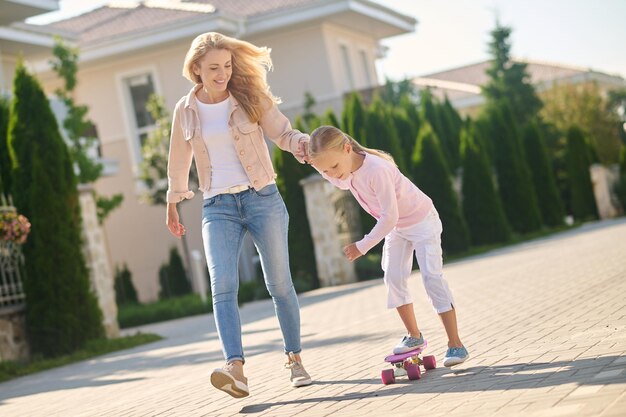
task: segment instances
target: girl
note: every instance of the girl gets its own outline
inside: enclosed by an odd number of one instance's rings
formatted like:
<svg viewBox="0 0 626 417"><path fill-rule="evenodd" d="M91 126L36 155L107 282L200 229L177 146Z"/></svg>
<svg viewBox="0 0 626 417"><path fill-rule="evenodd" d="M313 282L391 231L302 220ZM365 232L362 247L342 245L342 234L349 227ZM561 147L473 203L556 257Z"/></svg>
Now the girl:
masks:
<svg viewBox="0 0 626 417"><path fill-rule="evenodd" d="M441 317L448 339L448 349L443 360L444 366L454 366L470 358L458 335L456 315L451 293L442 275L441 222L430 198L426 195L399 171L391 156L381 151L365 148L348 135L333 126L320 126L311 135L309 154L309 161L327 180L341 189L350 190L361 206L378 221L372 230L359 241L344 247L344 254L351 262L364 255L384 238L382 262L384 281L388 291L387 307L396 309L408 332L393 350L394 354L406 352L424 345L425 340L416 323L412 301L407 285L408 278L411 273L413 251L418 261L425 289L434 308Z"/></svg>
<svg viewBox="0 0 626 417"><path fill-rule="evenodd" d="M176 204L195 195L188 188L189 171L193 156L197 168L200 188L203 193L202 235L210 277L214 316L226 363L224 367L213 371L211 381L215 387L237 398L249 395L248 383L243 371L244 357L237 299L239 281L238 260L244 235L250 233L259 253L265 282L274 303L284 342L284 348L293 386L311 385L311 379L301 363L300 310L290 273L287 243L288 213L275 183L275 176L263 132L282 149L304 160L308 136L292 128L288 120L277 108L278 99L272 95L266 82L266 72L272 65L269 49L256 47L250 43L212 32L196 36L188 50L183 66L183 75L195 85L177 104L173 116L168 164L167 227L174 236L180 238L186 231L180 221Z"/></svg>

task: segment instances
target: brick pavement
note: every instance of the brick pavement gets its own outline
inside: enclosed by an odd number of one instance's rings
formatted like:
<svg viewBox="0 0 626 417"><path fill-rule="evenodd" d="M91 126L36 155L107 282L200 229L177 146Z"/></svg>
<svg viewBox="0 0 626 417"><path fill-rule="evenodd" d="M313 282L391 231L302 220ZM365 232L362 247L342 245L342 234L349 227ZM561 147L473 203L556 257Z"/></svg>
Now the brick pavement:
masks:
<svg viewBox="0 0 626 417"><path fill-rule="evenodd" d="M304 364L316 381L312 386L293 390L288 384L288 372L282 369L281 336L270 300L247 304L241 309L251 396L237 401L212 388L208 377L210 370L223 364L212 316L200 316L147 326L141 329L167 336L165 340L0 384L0 416L297 416L517 416L596 416L609 417L626 416L626 218L590 224L551 237L510 247L446 265L445 272L457 304L461 334L473 357L468 362L453 369L437 368L414 382L401 377L395 385L384 386L380 382L380 371L386 367L382 359L402 335L402 326L394 311L385 310L385 290L380 280L318 290L301 295ZM418 323L429 342L429 351L440 359L445 350L444 332L436 314L430 309L417 271L411 281Z"/></svg>

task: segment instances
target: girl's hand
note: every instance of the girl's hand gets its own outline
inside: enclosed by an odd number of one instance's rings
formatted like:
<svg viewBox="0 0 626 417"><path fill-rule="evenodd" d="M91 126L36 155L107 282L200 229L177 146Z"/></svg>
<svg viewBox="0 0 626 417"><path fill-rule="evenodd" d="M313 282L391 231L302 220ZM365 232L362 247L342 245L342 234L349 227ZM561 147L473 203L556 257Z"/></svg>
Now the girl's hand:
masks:
<svg viewBox="0 0 626 417"><path fill-rule="evenodd" d="M175 203L167 203L167 209L166 222L168 229L173 236L180 239L185 233L185 228L179 221L179 217Z"/></svg>
<svg viewBox="0 0 626 417"><path fill-rule="evenodd" d="M349 261L353 261L364 255L358 250L358 249L355 243L353 243L349 245L344 247L343 250L344 254Z"/></svg>

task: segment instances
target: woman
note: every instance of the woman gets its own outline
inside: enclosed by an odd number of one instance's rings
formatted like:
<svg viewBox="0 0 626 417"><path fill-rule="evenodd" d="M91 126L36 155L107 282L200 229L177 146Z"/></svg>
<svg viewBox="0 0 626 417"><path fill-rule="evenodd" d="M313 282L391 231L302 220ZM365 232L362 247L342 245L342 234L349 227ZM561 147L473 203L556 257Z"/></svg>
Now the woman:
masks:
<svg viewBox="0 0 626 417"><path fill-rule="evenodd" d="M311 379L301 362L299 305L290 274L287 243L288 213L275 183L275 174L264 138L264 133L282 149L291 152L302 162L305 157L309 136L291 128L288 119L276 108L279 100L272 95L266 82L266 72L271 69L270 50L210 31L194 39L184 61L183 75L195 85L176 105L173 118L168 164L167 227L173 235L179 238L185 233L185 227L180 224L176 204L195 195L188 188L189 170L193 156L198 171L199 189L203 192L202 235L211 283L214 316L226 363L225 367L212 371L211 383L237 399L250 394L243 368L245 361L241 337L241 326L237 302L238 284L238 259L245 234L250 233L259 253L266 286L273 300L282 333L287 361L285 366L291 370L291 382L293 386L311 385Z"/></svg>

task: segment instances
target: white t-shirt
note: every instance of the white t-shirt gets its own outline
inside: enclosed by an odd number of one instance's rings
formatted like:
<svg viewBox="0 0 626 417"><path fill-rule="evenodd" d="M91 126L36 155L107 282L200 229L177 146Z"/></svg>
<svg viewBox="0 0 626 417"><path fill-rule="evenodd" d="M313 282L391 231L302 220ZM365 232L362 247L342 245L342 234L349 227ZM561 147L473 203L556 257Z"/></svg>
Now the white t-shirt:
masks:
<svg viewBox="0 0 626 417"><path fill-rule="evenodd" d="M218 103L208 104L197 101L201 126L202 136L211 159L211 189L203 194L205 200L223 192L230 187L241 185L250 185L250 182L237 155L228 123L230 112L230 101L228 98Z"/></svg>

